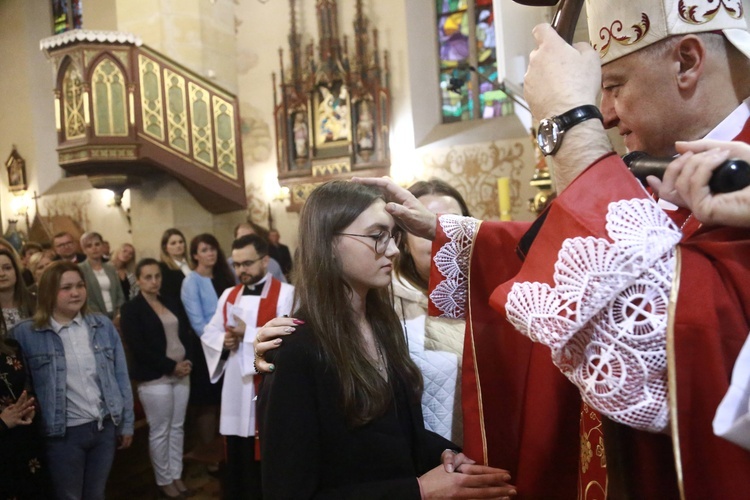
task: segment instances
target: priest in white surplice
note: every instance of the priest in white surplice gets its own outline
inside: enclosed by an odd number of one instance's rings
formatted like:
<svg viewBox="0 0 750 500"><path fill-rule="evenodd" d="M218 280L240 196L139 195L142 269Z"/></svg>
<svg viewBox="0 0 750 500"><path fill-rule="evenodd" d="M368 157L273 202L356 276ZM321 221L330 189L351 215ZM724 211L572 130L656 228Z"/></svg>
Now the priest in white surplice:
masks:
<svg viewBox="0 0 750 500"><path fill-rule="evenodd" d="M223 492L226 499L261 499L260 463L255 453L256 443L255 399L256 393L253 343L257 329L275 317L290 314L293 300L293 286L276 281L268 272L268 242L256 235L248 235L235 240L232 245L232 261L241 284L224 291L219 300L216 312L204 331L201 340L211 379L215 383L224 375L221 407L220 432L225 437L227 462Z"/></svg>

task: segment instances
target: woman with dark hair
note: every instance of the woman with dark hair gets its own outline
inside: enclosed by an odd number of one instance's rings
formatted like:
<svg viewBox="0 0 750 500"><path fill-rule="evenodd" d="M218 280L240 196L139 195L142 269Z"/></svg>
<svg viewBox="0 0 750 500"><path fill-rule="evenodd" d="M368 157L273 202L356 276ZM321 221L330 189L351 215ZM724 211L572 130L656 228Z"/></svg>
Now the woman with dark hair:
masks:
<svg viewBox="0 0 750 500"><path fill-rule="evenodd" d="M160 244L160 266L162 274L162 285L160 293L163 296L167 296L180 299L182 282L187 275L191 273L190 261L187 251L186 239L181 231L175 228L169 228L163 232Z"/></svg>
<svg viewBox="0 0 750 500"><path fill-rule="evenodd" d="M234 277L229 267L224 253L215 237L207 232L192 238L190 245L190 256L195 264L193 271L186 277L182 284L181 293L182 301L194 331L200 338L206 325L212 317L216 309L218 298L225 289L234 286L235 282Z"/></svg>
<svg viewBox="0 0 750 500"><path fill-rule="evenodd" d="M196 335L192 338L195 353L202 353L202 347L199 338L216 311L219 296L228 288L234 286L235 282L225 256L217 240L213 235L205 233L192 238L190 245L190 257L195 264L194 270L182 281L181 299L192 328ZM221 400L222 382L211 384L207 363L204 356L196 355L191 376L191 387L190 404L196 407L196 426L202 444L207 447L213 443L218 436L218 413ZM195 451L192 455L205 456L210 455L209 451ZM216 464L212 463L208 466L211 473L218 470Z"/></svg>
<svg viewBox="0 0 750 500"><path fill-rule="evenodd" d="M268 353L276 370L264 377L259 398L260 435L264 498L336 498L444 498L449 497L494 498L514 494L505 471L477 465L452 449L456 445L424 428L420 405L422 376L409 356L399 322L387 293L394 259L398 252L393 219L385 210L385 201L377 190L353 183L336 181L319 186L309 197L300 216L298 272L296 286L298 309L295 334L285 337L283 346Z"/></svg>
<svg viewBox="0 0 750 500"><path fill-rule="evenodd" d="M8 330L24 319L31 317L34 312L36 304L34 298L27 289L22 278L18 262L14 254L10 250L0 247L0 306L2 310L3 319Z"/></svg>
<svg viewBox="0 0 750 500"><path fill-rule="evenodd" d="M193 366L190 358L191 340L189 323L181 303L172 298L162 296L158 293L161 286L161 273L158 260L148 258L140 261L135 268L135 274L140 291L136 297L121 308L121 328L131 352L130 372L133 379L139 381L138 394L146 415L149 426L149 450L157 484L164 496L176 499L188 489L181 480L184 433L184 423L190 389L189 375Z"/></svg>
<svg viewBox="0 0 750 500"><path fill-rule="evenodd" d="M422 407L426 428L439 434L459 444L463 442L461 395L461 364L466 321L428 316L427 292L431 266L431 241L407 233L399 245L400 254L395 261L395 272L393 278L394 304L406 336L410 355L422 372L425 386L422 396ZM432 212L470 216L467 205L460 193L446 182L436 179L419 181L407 189Z"/></svg>
<svg viewBox="0 0 750 500"><path fill-rule="evenodd" d="M111 264L103 261L103 237L97 232L87 232L82 235L80 241L82 250L86 255L86 260L80 263L79 266L86 282L88 306L92 311L106 314L109 319L113 319L118 313L120 308L126 299L116 270Z"/></svg>
<svg viewBox="0 0 750 500"><path fill-rule="evenodd" d="M58 498L103 499L106 483L119 439L121 449L129 447L132 441L134 419L132 393L122 344L113 324L105 315L88 312L86 283L82 272L76 264L68 261L56 261L44 272L38 285L38 307L32 319L19 323L11 333L21 346L41 412L42 431L46 439L46 454L53 485Z"/></svg>

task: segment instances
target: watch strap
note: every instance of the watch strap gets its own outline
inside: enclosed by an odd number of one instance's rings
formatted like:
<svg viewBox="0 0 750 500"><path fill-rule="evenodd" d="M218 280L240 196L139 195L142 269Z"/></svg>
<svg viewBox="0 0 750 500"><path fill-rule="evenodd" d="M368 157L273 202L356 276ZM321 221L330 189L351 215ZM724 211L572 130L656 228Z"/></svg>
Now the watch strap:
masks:
<svg viewBox="0 0 750 500"><path fill-rule="evenodd" d="M590 119L597 118L603 122L603 117L598 107L594 105L583 105L572 109L564 113L553 118L558 122L561 131L564 132L576 125Z"/></svg>

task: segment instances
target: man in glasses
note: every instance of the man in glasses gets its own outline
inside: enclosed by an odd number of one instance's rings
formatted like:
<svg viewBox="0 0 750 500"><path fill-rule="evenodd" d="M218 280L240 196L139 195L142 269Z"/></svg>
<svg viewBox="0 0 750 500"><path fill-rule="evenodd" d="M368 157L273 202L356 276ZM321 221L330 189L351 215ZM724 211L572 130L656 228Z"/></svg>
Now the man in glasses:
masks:
<svg viewBox="0 0 750 500"><path fill-rule="evenodd" d="M264 229L254 223L244 222L239 224L235 227L234 234L235 240L246 235L258 235L267 240ZM275 278L283 283L287 283L288 281L285 276L284 272L279 262L272 257L269 251L268 270L273 276ZM237 277L237 275L232 264L232 258L228 257L228 264Z"/></svg>
<svg viewBox="0 0 750 500"><path fill-rule="evenodd" d="M268 271L268 242L258 235L252 234L239 237L233 242L231 255L233 268L240 282L237 286L227 289L219 299L216 312L207 326L201 339L212 382L224 377L221 406L220 433L226 437L227 466L224 476L224 499L261 499L260 464L256 451L257 446L255 412L256 380L255 355L252 343L257 329L275 317L290 314L294 290L292 286L277 280Z"/></svg>
<svg viewBox="0 0 750 500"><path fill-rule="evenodd" d="M85 254L75 252L77 248L75 240L71 234L67 232L61 232L54 235L52 245L56 255L55 260L67 260L76 263L80 263L87 259Z"/></svg>

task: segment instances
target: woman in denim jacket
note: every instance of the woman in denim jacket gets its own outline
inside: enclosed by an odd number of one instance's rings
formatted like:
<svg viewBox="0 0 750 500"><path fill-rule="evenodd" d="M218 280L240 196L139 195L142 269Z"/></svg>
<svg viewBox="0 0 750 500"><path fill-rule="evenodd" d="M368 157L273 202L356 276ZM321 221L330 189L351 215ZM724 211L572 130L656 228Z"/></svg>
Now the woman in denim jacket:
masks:
<svg viewBox="0 0 750 500"><path fill-rule="evenodd" d="M38 288L38 306L34 317L17 325L10 334L20 343L41 411L43 432L47 441L47 458L55 490L59 499L102 499L118 441L120 449L129 447L132 441L134 417L132 393L123 349L119 336L110 320L102 314L89 314L86 308L86 286L82 273L76 264L65 261L59 261L52 264L41 277Z"/></svg>

